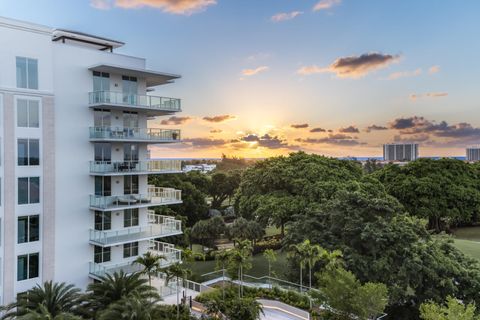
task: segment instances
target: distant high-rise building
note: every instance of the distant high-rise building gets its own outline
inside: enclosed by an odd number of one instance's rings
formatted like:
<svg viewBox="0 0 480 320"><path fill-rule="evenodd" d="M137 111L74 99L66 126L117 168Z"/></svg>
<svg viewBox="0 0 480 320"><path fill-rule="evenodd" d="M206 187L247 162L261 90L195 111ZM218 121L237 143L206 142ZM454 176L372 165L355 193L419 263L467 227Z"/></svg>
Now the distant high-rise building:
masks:
<svg viewBox="0 0 480 320"><path fill-rule="evenodd" d="M412 161L416 160L418 157L418 144L412 143L408 143L404 144L383 144L383 157L385 161L397 161L401 162Z"/></svg>
<svg viewBox="0 0 480 320"><path fill-rule="evenodd" d="M480 147L470 147L466 149L466 157L467 161L480 161Z"/></svg>

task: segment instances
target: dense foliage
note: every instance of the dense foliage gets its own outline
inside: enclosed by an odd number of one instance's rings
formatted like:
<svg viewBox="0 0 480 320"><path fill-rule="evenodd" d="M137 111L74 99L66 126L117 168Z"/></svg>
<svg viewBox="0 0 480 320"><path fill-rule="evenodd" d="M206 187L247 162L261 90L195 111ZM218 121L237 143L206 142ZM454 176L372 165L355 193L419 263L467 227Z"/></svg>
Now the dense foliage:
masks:
<svg viewBox="0 0 480 320"><path fill-rule="evenodd" d="M467 257L455 248L448 237L431 235L425 227L426 223L417 216L428 217L415 211L411 216L408 211L421 205L399 202L395 197L406 193L394 194L386 181L398 181L392 177L399 172L409 172L411 167L417 170L408 180L412 180L423 171L428 172L428 165L412 163L402 168L389 166L370 175L366 174L356 162L332 159L297 152L287 157L271 158L255 164L244 173L236 198L237 209L243 216L275 223L275 214L288 212L282 221L288 223L284 246L298 244L307 239L331 251L337 249L342 251L346 269L352 272L361 283L375 282L385 284L389 291L388 311L393 319L418 318L418 306L429 299L441 303L449 294L467 302L480 303L480 268L479 263ZM443 161L439 166L454 173L440 173L444 176L439 180L444 192L430 198L416 197L421 201L425 201L424 208L431 201L436 201L432 206L440 214L450 215L472 210L480 199L472 181L475 166L465 170L466 164L461 164L456 161ZM435 188L432 172L430 187L427 183L423 189ZM292 272L293 280L298 280L298 263L296 271ZM459 180L447 186L448 178ZM456 196L463 200L464 204L450 198ZM410 199L415 199L415 193L411 192ZM377 177L385 183L378 182ZM291 208L285 209L287 203Z"/></svg>
<svg viewBox="0 0 480 320"><path fill-rule="evenodd" d="M447 230L451 227L461 224L467 224L478 221L480 209L480 172L477 165L473 165L459 160L451 159L441 159L437 160L427 159L419 159L403 166L389 165L373 174L384 184L387 192L398 199L409 213L429 220L428 228L438 231Z"/></svg>
<svg viewBox="0 0 480 320"><path fill-rule="evenodd" d="M420 306L420 315L421 319L426 320L480 320L480 316L475 314L476 308L474 304L469 304L465 305L459 300L449 296L447 299L446 305L442 305L431 302L425 303Z"/></svg>

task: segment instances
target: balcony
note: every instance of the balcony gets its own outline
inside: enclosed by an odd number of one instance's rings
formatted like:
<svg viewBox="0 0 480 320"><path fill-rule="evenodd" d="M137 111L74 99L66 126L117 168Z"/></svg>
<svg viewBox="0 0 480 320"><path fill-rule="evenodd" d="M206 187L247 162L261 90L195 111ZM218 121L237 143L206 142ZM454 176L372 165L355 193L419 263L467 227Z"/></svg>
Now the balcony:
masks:
<svg viewBox="0 0 480 320"><path fill-rule="evenodd" d="M98 246L107 247L115 245L119 245L136 241L142 241L181 234L182 233L181 226L181 221L174 219L173 217L157 215L149 213L148 217L149 221L148 225L120 229L118 230L90 230L90 243ZM162 252L166 252L166 246L158 246L154 248L161 249ZM169 253L174 252L170 250Z"/></svg>
<svg viewBox="0 0 480 320"><path fill-rule="evenodd" d="M172 98L156 96L132 94L120 92L108 91L97 91L89 93L89 107L104 107L106 106L120 110L133 111L143 111L152 116L166 115L181 111L181 100L176 98Z"/></svg>
<svg viewBox="0 0 480 320"><path fill-rule="evenodd" d="M134 128L112 127L90 127L89 130L90 141L95 142L101 141L120 142L133 142L156 143L165 143L180 142L180 130L176 129L167 129L145 128Z"/></svg>
<svg viewBox="0 0 480 320"><path fill-rule="evenodd" d="M90 175L103 176L128 175L155 174L178 173L182 172L181 164L181 160L150 160L146 161L90 161Z"/></svg>
<svg viewBox="0 0 480 320"><path fill-rule="evenodd" d="M92 278L96 279L107 274L113 274L114 272L118 272L122 270L128 274L142 271L143 267L137 264L133 264L131 260L119 263L113 264L104 263L106 264L101 264L90 262L90 268L89 273ZM167 267L172 264L179 262L181 262L181 250L175 249L173 245L157 241L152 240L150 243L150 247L149 251L157 255L165 256L166 260L161 259L160 266L163 268Z"/></svg>
<svg viewBox="0 0 480 320"><path fill-rule="evenodd" d="M122 210L126 209L151 207L155 206L177 204L182 203L181 196L181 190L179 190L168 188L149 186L147 194L130 194L111 196L90 195L90 210L111 211Z"/></svg>

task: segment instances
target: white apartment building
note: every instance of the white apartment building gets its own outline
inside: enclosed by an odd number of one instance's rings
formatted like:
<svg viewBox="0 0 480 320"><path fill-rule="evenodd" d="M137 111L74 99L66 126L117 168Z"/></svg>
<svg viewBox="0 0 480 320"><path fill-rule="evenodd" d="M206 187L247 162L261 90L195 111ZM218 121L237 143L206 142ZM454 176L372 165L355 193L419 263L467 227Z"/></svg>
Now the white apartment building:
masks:
<svg viewBox="0 0 480 320"><path fill-rule="evenodd" d="M151 128L148 122L155 117L170 115L181 111L181 100L147 94L152 88L171 83L180 76L146 69L146 60L115 53L115 49L122 46L121 42L77 32L61 30L0 17L0 284L0 304L10 303L17 294L47 280L71 283L83 289L92 281L102 275L122 269L129 273L137 268L130 262L149 250L168 256L166 264L180 260L180 251L161 241L162 237L181 234L181 223L173 218L154 214L153 207L181 203L181 190L148 186L147 175L181 172L181 162L174 160L148 160L148 144L172 143L180 140L180 130Z"/></svg>
<svg viewBox="0 0 480 320"><path fill-rule="evenodd" d="M480 161L480 147L478 146L474 146L466 148L466 160L470 162L473 162Z"/></svg>
<svg viewBox="0 0 480 320"><path fill-rule="evenodd" d="M393 144L383 144L383 157L384 161L395 162L402 162L413 161L417 159L418 157L419 148L418 144L414 143L397 143Z"/></svg>

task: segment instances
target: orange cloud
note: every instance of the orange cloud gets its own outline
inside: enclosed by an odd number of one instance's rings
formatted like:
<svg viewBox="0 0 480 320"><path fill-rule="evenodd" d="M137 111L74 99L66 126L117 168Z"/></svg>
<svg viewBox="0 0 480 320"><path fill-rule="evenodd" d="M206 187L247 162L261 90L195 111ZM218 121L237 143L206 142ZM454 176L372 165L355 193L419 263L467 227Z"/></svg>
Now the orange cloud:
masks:
<svg viewBox="0 0 480 320"><path fill-rule="evenodd" d="M236 119L236 117L232 115L219 115L217 116L209 117L207 116L203 117L203 120L210 122L218 123L220 122L224 122L224 121Z"/></svg>
<svg viewBox="0 0 480 320"><path fill-rule="evenodd" d="M315 65L309 66L305 66L299 69L296 73L303 75L309 75L319 73L335 73L338 78L359 78L364 76L373 71L386 67L392 63L397 62L400 56L395 55L383 54L374 52L360 55L361 56L351 56L338 58L331 64L327 67L320 67Z"/></svg>
<svg viewBox="0 0 480 320"><path fill-rule="evenodd" d="M317 11L330 9L332 7L340 4L341 2L341 0L321 0L313 7L313 11Z"/></svg>
<svg viewBox="0 0 480 320"><path fill-rule="evenodd" d="M161 123L163 125L178 125L183 124L193 119L192 117L186 116L182 117L172 116L172 117L162 120Z"/></svg>
<svg viewBox="0 0 480 320"><path fill-rule="evenodd" d="M440 67L441 66L435 65L429 68L429 74L434 74L439 72L440 71Z"/></svg>
<svg viewBox="0 0 480 320"><path fill-rule="evenodd" d="M283 13L278 13L271 17L271 21L276 22L281 22L289 20L291 20L304 13L300 11L291 11L293 12Z"/></svg>
<svg viewBox="0 0 480 320"><path fill-rule="evenodd" d="M449 96L447 92L428 92L430 93L418 94L412 94L410 95L410 99L414 101L421 98L436 98Z"/></svg>
<svg viewBox="0 0 480 320"><path fill-rule="evenodd" d="M260 66L260 67L253 69L246 69L242 70L242 75L247 76L253 76L266 71L270 68L267 66Z"/></svg>
<svg viewBox="0 0 480 320"><path fill-rule="evenodd" d="M309 124L307 123L303 123L301 124L292 124L291 127L295 129L297 129L308 128L309 126Z"/></svg>
<svg viewBox="0 0 480 320"><path fill-rule="evenodd" d="M159 9L164 12L175 14L191 15L191 14L203 11L209 6L217 4L217 0L91 0L91 6L98 9L109 9L113 6L128 9L132 9L145 7L149 7Z"/></svg>

